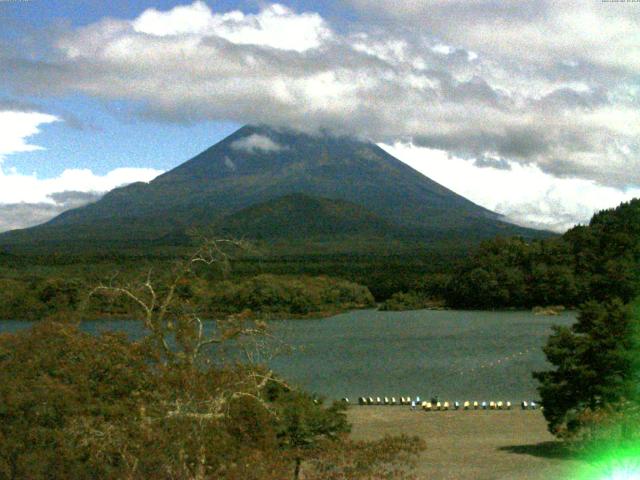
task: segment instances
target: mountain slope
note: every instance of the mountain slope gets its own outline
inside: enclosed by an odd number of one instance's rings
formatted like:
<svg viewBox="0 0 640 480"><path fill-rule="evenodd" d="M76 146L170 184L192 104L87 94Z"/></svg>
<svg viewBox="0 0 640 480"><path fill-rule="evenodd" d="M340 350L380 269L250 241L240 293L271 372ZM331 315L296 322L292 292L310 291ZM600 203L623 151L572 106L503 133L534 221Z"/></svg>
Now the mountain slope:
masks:
<svg viewBox="0 0 640 480"><path fill-rule="evenodd" d="M223 218L213 229L227 235L257 239L286 238L304 238L340 235L400 235L404 233L399 227L355 204L339 200L333 200L301 194L291 194L248 207Z"/></svg>
<svg viewBox="0 0 640 480"><path fill-rule="evenodd" d="M147 184L139 183L113 190L97 202L62 214L44 225L0 235L0 245L41 242L53 244L70 240L88 242L136 242L154 240L194 227L221 225L224 218L245 208L293 194L302 194L355 204L383 222L420 233L427 240L431 238L450 238L481 239L499 234L508 235L539 236L543 233L518 227L502 221L498 215L471 202L422 175L373 144L351 138L322 135L314 136L293 131L264 127L246 126L195 157ZM301 232L283 228L281 235L295 235Z"/></svg>

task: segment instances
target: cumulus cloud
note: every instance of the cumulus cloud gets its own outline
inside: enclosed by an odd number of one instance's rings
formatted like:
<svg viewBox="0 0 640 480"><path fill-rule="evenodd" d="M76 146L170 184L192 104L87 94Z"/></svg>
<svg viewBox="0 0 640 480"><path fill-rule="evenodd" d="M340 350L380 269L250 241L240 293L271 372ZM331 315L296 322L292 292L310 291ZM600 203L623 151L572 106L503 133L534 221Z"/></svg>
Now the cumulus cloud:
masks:
<svg viewBox="0 0 640 480"><path fill-rule="evenodd" d="M15 113L20 112L27 114L32 114L40 112L43 108L36 103L19 99L5 98L0 98L0 112L11 112ZM58 111L55 115L47 114L53 120L41 123L51 123L61 121L68 127L79 130L99 130L96 126L91 123L87 124L81 120L74 114L68 111ZM6 123L7 118L3 119Z"/></svg>
<svg viewBox="0 0 640 480"><path fill-rule="evenodd" d="M407 143L397 143L393 145L379 144L382 148L422 173L470 200L505 216L508 221L524 226L562 232L577 224L586 224L596 211L616 206L620 203L640 196L640 188L618 189L601 185L591 180L576 178L559 178L544 172L536 165L521 165L510 161L508 169L497 166L486 165L478 166L476 162L450 155L445 151L415 146Z"/></svg>
<svg viewBox="0 0 640 480"><path fill-rule="evenodd" d="M266 46L286 50L303 51L317 47L325 40L331 37L331 31L321 16L315 13L296 14L291 10L280 4L267 5L259 14L245 14L238 10L223 14L214 14L204 2L198 0L189 6L178 6L166 12L150 9L142 13L132 24L135 31L157 36L202 35L214 34L236 44L250 44Z"/></svg>
<svg viewBox="0 0 640 480"><path fill-rule="evenodd" d="M59 119L55 116L37 112L29 112L9 110L5 111L0 111L0 164L7 155L16 153L33 151L42 149L42 147L33 144L29 144L26 139L40 131L40 125L59 121Z"/></svg>
<svg viewBox="0 0 640 480"><path fill-rule="evenodd" d="M637 71L640 66L637 25L640 20L640 10L631 2L612 2L568 0L425 0L343 0L360 11L363 15L383 20L386 26L395 21L406 30L418 26L435 34L446 44L459 46L512 63L519 63L523 68L538 67L556 67L560 64L573 68L585 63L616 70Z"/></svg>
<svg viewBox="0 0 640 480"><path fill-rule="evenodd" d="M518 200L518 192L498 203L470 190L471 198L512 217L561 229L573 221L584 221L593 210L626 198L640 186L640 95L637 80L640 69L639 7L632 3L531 0L341 0L359 11L363 21L338 31L316 12L298 12L278 4L263 4L257 13L215 11L201 1L165 10L149 9L130 19L108 19L53 35L46 56L0 52L0 70L7 88L40 95L82 94L105 100L127 100L140 107L138 114L147 119L177 122L219 120L355 134L390 145L402 142L434 151L444 151L443 168L473 168L477 175L530 175L530 203ZM464 194L454 177L451 184ZM563 204L563 188L569 196Z"/></svg>
<svg viewBox="0 0 640 480"><path fill-rule="evenodd" d="M0 204L6 204L23 202L32 203L52 203L56 201L50 195L61 192L72 191L104 193L114 188L139 181L148 182L163 172L152 168L117 168L104 175L98 175L87 169L66 169L58 176L51 178L40 178L36 175L25 175L18 172L14 169L5 172L0 170Z"/></svg>
<svg viewBox="0 0 640 480"><path fill-rule="evenodd" d="M139 115L156 120L186 122L208 119L353 133L380 142L411 141L416 145L444 150L462 158L501 158L524 165L535 165L544 172L559 176L577 176L621 189L640 184L640 99L636 81L640 63L640 44L637 37L638 8L620 4L537 1L459 0L408 1L348 0L363 12L375 12L384 22L369 21L336 32L317 12L297 12L278 4L264 4L259 13L216 12L201 1L163 11L149 9L132 19L107 19L61 34L51 40L53 53L42 61L26 56L0 57L8 83L23 91L54 95L75 92L107 100L131 100L141 107Z"/></svg>
<svg viewBox="0 0 640 480"><path fill-rule="evenodd" d="M66 210L94 201L104 193L116 187L139 181L150 181L162 172L151 168L117 168L104 175L98 175L87 169L67 169L54 178L40 178L35 174L29 175L21 174L15 169L2 169L2 162L8 155L43 149L42 147L30 142L28 138L40 132L40 126L60 120L55 116L37 112L8 111L0 111L0 231L16 228L22 228L43 222Z"/></svg>
<svg viewBox="0 0 640 480"><path fill-rule="evenodd" d="M241 150L249 152L256 152L260 151L270 153L279 152L288 148L279 144L267 136L258 134L253 134L235 141L231 144L231 148L237 150Z"/></svg>

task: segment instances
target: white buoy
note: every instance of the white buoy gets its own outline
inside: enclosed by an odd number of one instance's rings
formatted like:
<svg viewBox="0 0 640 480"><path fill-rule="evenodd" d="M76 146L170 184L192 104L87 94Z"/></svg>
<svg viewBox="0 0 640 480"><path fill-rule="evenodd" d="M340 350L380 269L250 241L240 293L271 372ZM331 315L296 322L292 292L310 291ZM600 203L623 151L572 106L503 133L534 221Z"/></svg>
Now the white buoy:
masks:
<svg viewBox="0 0 640 480"><path fill-rule="evenodd" d="M459 410L460 406L460 402L456 401L455 400L453 406L455 410Z"/></svg>
<svg viewBox="0 0 640 480"><path fill-rule="evenodd" d="M487 409L487 402L485 401L484 400L481 404L482 409L485 410Z"/></svg>
<svg viewBox="0 0 640 480"><path fill-rule="evenodd" d="M389 405L390 402L388 397L384 397L384 403L385 405Z"/></svg>
<svg viewBox="0 0 640 480"><path fill-rule="evenodd" d="M522 410L526 410L528 407L528 402L524 401L522 401L521 406Z"/></svg>
<svg viewBox="0 0 640 480"><path fill-rule="evenodd" d="M380 397L376 397L376 405L380 405L382 402Z"/></svg>
<svg viewBox="0 0 640 480"><path fill-rule="evenodd" d="M396 399L395 397L391 397L391 405L396 405L397 403Z"/></svg>
<svg viewBox="0 0 640 480"><path fill-rule="evenodd" d="M511 405L512 406L510 401L507 401L506 404L506 409L509 410L511 409Z"/></svg>

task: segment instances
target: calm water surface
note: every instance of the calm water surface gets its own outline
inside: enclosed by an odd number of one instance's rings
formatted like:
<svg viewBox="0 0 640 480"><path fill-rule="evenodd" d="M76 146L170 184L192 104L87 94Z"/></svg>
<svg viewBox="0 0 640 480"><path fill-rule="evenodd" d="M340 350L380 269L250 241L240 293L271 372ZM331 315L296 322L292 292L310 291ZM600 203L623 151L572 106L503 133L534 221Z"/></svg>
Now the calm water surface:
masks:
<svg viewBox="0 0 640 480"><path fill-rule="evenodd" d="M286 378L309 390L331 398L367 396L437 396L449 399L508 400L537 399L536 383L531 376L531 371L549 368L541 349L549 335L553 324L569 325L575 321L575 314L571 311L555 317L535 316L529 312L416 311L408 312L382 312L366 310L351 312L324 319L310 320L286 320L272 322L275 336L293 348L293 353L270 360L271 367ZM91 332L110 329L125 331L133 338L140 337L142 331L138 322L109 320L85 322L82 329ZM0 332L12 331L29 326L25 322L0 321Z"/></svg>

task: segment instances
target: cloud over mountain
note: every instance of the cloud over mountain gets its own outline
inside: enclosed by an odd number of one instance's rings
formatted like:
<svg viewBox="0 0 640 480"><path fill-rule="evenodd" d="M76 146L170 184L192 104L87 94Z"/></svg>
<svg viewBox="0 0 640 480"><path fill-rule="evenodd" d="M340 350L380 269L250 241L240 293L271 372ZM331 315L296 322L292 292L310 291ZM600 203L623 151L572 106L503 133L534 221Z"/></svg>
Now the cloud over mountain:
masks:
<svg viewBox="0 0 640 480"><path fill-rule="evenodd" d="M640 183L640 112L636 80L640 62L640 45L637 41L638 8L602 3L471 0L464 1L398 2L351 0L350 5L368 12L372 20L338 31L316 12L297 12L280 4L265 4L258 13L216 12L202 1L164 11L149 9L133 19L107 19L51 37L52 55L42 60L16 55L0 59L10 82L30 91L53 95L76 92L108 100L130 100L141 106L139 114L150 119L181 122L209 119L330 130L361 135L376 141L412 140L416 145L441 149L467 159L504 158L516 163L537 165L541 170L560 177L574 175L619 188Z"/></svg>
<svg viewBox="0 0 640 480"><path fill-rule="evenodd" d="M143 121L191 123L209 120L291 127L311 131L322 130L361 136L382 144L411 144L414 148L446 152L441 161L455 183L455 169L466 171L470 185L477 176L501 171L516 183L520 171L539 172L544 176L533 176L537 194L528 204L500 195L500 203L488 197L496 191L490 188L476 200L529 225L541 205L556 205L538 216L543 224L559 229L638 191L640 184L640 92L637 81L640 70L639 12L638 3L565 0L338 0L335 8L347 7L355 14L338 25L320 11L303 11L275 3L261 3L255 11L227 10L200 0L165 10L148 9L131 18L107 18L78 27L62 26L39 32L33 51L0 45L0 77L8 92L28 98L80 94L106 102L125 101ZM59 113L53 116L29 117L22 135L16 135L20 122L12 122L9 138L23 139L48 121L75 122ZM29 101L0 101L0 109L40 116ZM566 191L594 197L577 203L559 188L576 181L591 187ZM0 156L36 147L29 142L10 144L2 137ZM7 180L10 171L2 173L0 186L24 188L24 175ZM278 147L256 139L253 149L276 152ZM551 182L556 186L553 202L547 202L546 187ZM13 197L15 201L45 201L41 194L38 199ZM142 179L151 173L139 172Z"/></svg>
<svg viewBox="0 0 640 480"><path fill-rule="evenodd" d="M256 134L251 135L240 139L231 144L231 148L235 150L242 150L250 152L256 151L271 152L278 152L286 149L286 147L280 145L267 136Z"/></svg>
<svg viewBox="0 0 640 480"><path fill-rule="evenodd" d="M445 151L420 147L409 144L397 143L393 145L379 145L387 151L419 171L476 203L500 213L511 222L524 226L555 231L561 233L575 225L588 223L593 214L600 210L640 196L640 186L622 190L600 185L594 181L571 177L559 178L544 172L535 165L523 165L502 159L489 159L480 165L450 155Z"/></svg>

